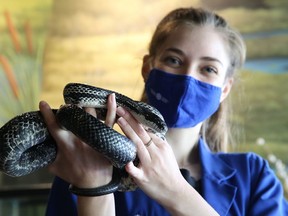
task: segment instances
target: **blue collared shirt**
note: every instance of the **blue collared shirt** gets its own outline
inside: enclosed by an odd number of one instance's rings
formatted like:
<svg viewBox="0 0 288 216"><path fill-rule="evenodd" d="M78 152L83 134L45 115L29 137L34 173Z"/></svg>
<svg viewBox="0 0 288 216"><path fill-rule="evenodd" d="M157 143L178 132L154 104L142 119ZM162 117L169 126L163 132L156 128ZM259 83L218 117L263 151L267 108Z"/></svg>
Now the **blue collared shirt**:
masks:
<svg viewBox="0 0 288 216"><path fill-rule="evenodd" d="M237 216L243 215L248 216L288 216L288 204L284 197L282 185L268 164L264 159L253 153L212 153L202 139L199 140L199 154L202 166L201 190L201 194L206 201L222 216L230 215ZM114 194L115 198L116 212L116 216L165 216L170 214L164 208L155 201L151 199L141 190L137 189L136 191L130 192L118 192ZM77 215L76 206L76 197L68 191L69 184L56 177L52 187L47 208L46 216L58 216L68 215L70 216Z"/></svg>

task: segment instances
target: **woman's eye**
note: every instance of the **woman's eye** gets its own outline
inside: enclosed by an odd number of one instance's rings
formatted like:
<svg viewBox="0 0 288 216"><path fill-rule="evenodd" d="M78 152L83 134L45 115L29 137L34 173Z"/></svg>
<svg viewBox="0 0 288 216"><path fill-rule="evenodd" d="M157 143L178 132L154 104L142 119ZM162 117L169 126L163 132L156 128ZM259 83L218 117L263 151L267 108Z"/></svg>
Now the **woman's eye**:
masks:
<svg viewBox="0 0 288 216"><path fill-rule="evenodd" d="M203 72L211 74L212 73L217 74L218 72L216 68L210 66L208 67L204 67L202 70Z"/></svg>
<svg viewBox="0 0 288 216"><path fill-rule="evenodd" d="M178 58L174 57L166 57L164 60L164 61L168 66L177 67L182 65L182 61Z"/></svg>

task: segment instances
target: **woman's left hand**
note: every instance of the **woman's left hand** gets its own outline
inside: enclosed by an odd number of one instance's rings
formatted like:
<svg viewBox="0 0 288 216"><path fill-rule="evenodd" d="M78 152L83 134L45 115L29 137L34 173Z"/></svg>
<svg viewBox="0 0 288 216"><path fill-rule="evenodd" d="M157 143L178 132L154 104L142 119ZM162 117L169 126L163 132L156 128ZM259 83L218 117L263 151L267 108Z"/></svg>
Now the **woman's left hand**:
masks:
<svg viewBox="0 0 288 216"><path fill-rule="evenodd" d="M171 146L166 141L152 133L148 133L138 121L127 111L121 107L117 107L117 113L120 117L117 122L127 137L131 139L136 145L138 158L139 156L140 163L137 167L131 162L126 165L126 170L142 190L152 198L163 204L165 203L167 198L170 200L174 193L179 193L179 187L188 184L182 176Z"/></svg>

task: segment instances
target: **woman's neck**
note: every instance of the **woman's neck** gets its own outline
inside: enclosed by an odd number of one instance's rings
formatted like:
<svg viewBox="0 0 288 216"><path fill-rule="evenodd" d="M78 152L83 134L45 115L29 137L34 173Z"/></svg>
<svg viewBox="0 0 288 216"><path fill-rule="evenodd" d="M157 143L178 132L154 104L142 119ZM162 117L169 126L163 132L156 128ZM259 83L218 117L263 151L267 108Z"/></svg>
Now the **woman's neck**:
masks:
<svg viewBox="0 0 288 216"><path fill-rule="evenodd" d="M172 148L180 168L192 165L199 162L198 157L198 152L196 147L199 139L199 134L201 126L201 124L198 125L192 128L171 128L167 131L166 138L168 142L171 146Z"/></svg>

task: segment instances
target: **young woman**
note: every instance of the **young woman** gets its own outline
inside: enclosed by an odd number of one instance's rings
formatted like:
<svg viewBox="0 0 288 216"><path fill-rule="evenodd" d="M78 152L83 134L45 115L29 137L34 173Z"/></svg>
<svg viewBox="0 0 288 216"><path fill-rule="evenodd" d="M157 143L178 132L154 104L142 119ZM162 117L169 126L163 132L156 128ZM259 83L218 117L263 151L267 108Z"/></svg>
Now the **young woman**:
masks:
<svg viewBox="0 0 288 216"><path fill-rule="evenodd" d="M107 104L108 109L106 124L112 127L115 122L119 125L127 137L136 144L140 163L137 167L131 162L126 165L126 170L140 188L135 191L129 192L118 192L97 197L73 196L68 190L69 184L82 188L92 188L106 184L111 180L112 166L108 161L69 132L63 130L58 126L54 116L46 102L40 102L40 109L47 123L49 129L58 144L58 152L56 160L48 169L57 176L54 181L47 209L47 215L78 215L96 215L202 215L288 215L287 203L283 196L283 188L265 160L252 153L244 154L226 154L229 133L226 115L228 111L225 102L232 86L235 74L245 60L245 45L240 35L228 25L224 19L213 13L202 9L180 8L171 12L159 23L150 43L149 52L143 59L142 75L145 83L144 99L159 110L163 116L169 129L164 140L151 133L146 132L130 113L121 107L116 107L115 96L110 94ZM92 115L96 115L94 109L87 109Z"/></svg>

